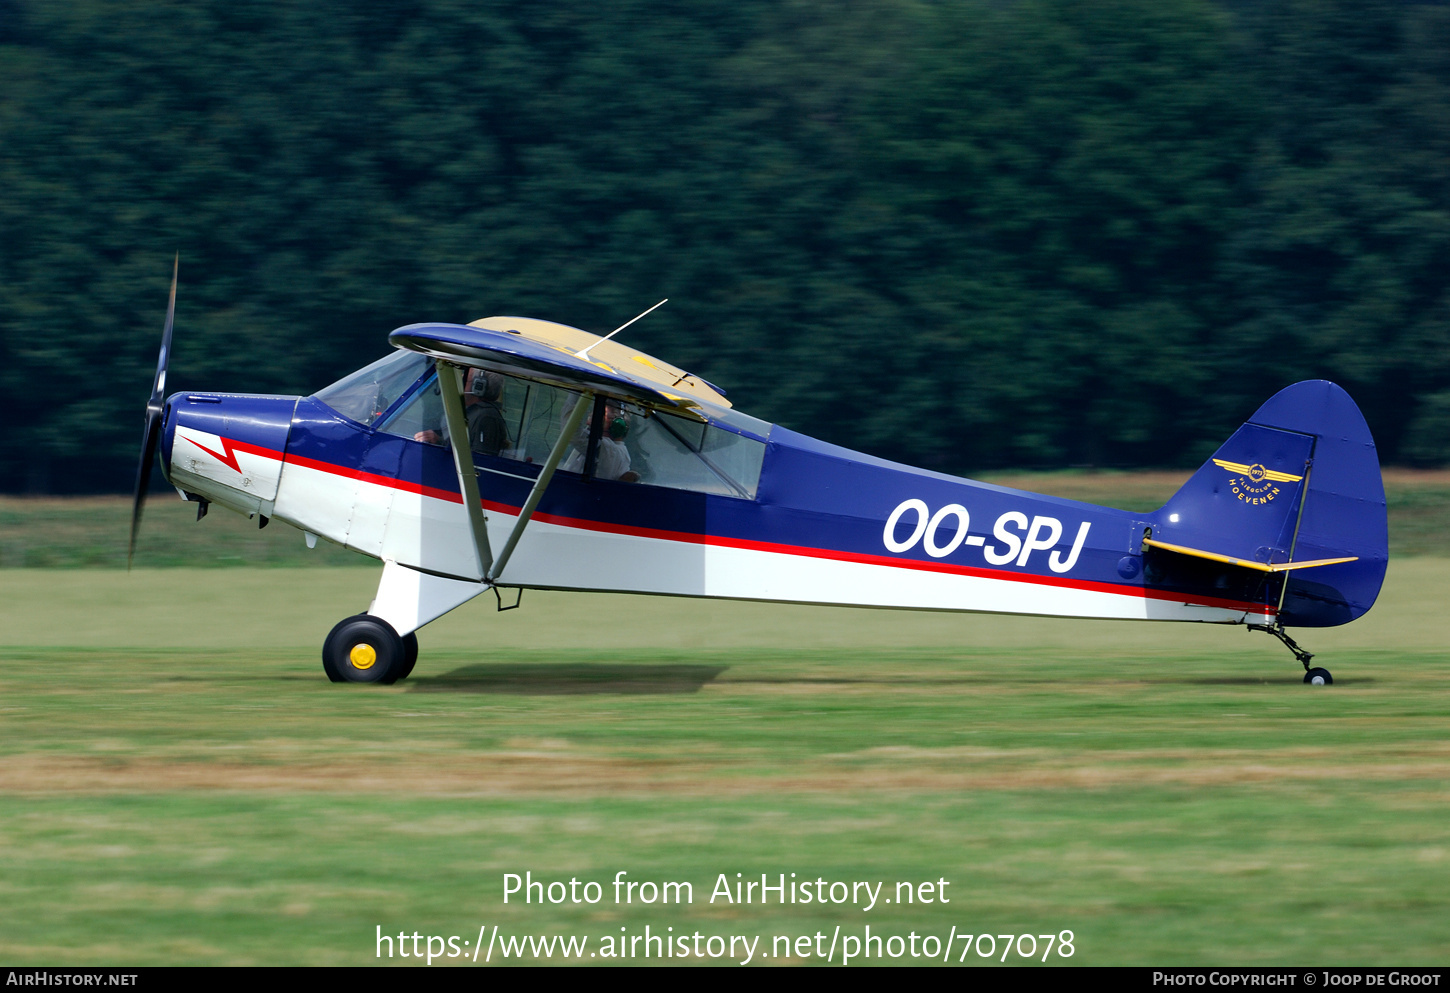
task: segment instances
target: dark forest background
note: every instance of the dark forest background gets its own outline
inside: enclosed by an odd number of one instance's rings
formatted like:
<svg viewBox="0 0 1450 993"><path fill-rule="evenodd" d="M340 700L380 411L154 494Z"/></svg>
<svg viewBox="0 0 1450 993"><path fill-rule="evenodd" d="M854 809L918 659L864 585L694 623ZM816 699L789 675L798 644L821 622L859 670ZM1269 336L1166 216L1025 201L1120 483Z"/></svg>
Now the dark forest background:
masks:
<svg viewBox="0 0 1450 993"><path fill-rule="evenodd" d="M1188 466L1203 458L1268 395L1299 378L1333 378L1364 408L1386 463L1444 465L1450 450L1450 5L1338 0L617 0L613 2L0 0L0 387L7 402L0 448L0 491L62 492L130 489L175 251L182 257L171 387L308 393L386 351L386 333L405 323L524 313L604 333L666 295L672 299L623 338L725 386L740 409L841 444L947 472L1047 466Z"/></svg>

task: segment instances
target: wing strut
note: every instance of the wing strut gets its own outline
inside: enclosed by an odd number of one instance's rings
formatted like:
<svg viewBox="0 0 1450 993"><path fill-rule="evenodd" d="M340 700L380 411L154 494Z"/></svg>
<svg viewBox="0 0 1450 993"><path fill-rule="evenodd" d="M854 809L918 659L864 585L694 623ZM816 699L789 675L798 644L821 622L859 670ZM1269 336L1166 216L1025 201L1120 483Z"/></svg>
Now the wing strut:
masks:
<svg viewBox="0 0 1450 993"><path fill-rule="evenodd" d="M460 369L438 358L436 362L446 422L463 500L468 516L478 562L479 579L486 579L494 565L490 546L478 488L476 470L472 459L468 428L461 394Z"/></svg>
<svg viewBox="0 0 1450 993"><path fill-rule="evenodd" d="M586 411L594 407L594 396L586 392L578 399L552 449L520 512L519 516L498 558L486 576L487 581L491 583L497 582L525 528L537 507L559 464L576 436Z"/></svg>

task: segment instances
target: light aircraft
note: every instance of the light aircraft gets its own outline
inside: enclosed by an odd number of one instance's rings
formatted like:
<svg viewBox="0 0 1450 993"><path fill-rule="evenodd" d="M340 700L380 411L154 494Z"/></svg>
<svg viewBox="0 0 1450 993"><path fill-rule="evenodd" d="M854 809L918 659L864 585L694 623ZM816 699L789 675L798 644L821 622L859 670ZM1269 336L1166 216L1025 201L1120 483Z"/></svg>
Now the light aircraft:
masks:
<svg viewBox="0 0 1450 993"><path fill-rule="evenodd" d="M493 590L500 610L517 606L525 589L605 591L804 603L1246 625L1278 637L1303 665L1305 683L1332 683L1285 629L1346 624L1370 610L1382 585L1388 557L1385 495L1374 443L1361 413L1346 392L1328 381L1297 382L1271 397L1157 512L1132 513L921 470L826 443L734 410L723 389L612 339L547 321L512 317L403 326L390 334L392 353L308 397L186 391L164 396L176 300L175 266L162 346L146 418L132 514L131 554L158 445L165 478L203 514L215 503L267 524L274 519L384 562L377 593L366 611L340 621L323 642L323 668L332 681L392 683L410 674L418 655L417 629L482 593Z"/></svg>

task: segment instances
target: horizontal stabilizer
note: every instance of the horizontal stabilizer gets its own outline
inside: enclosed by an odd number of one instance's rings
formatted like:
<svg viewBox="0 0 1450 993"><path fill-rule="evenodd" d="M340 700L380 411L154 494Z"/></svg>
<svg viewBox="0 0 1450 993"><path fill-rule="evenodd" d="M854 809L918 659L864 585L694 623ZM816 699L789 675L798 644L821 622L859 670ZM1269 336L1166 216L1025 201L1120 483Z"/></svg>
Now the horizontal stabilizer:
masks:
<svg viewBox="0 0 1450 993"><path fill-rule="evenodd" d="M1158 548L1190 556L1264 572L1274 573L1357 561L1359 557L1355 556L1279 563L1265 563L1233 557L1217 553L1159 541L1145 537L1142 541L1143 546Z"/></svg>

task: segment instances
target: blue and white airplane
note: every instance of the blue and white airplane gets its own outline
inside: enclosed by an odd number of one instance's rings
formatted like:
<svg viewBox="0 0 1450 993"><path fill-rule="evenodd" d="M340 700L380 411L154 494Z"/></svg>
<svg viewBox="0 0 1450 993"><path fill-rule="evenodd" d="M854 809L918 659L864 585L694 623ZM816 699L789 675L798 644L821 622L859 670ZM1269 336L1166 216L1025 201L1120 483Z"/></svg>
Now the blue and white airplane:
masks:
<svg viewBox="0 0 1450 993"><path fill-rule="evenodd" d="M1284 389L1259 408L1159 511L1132 513L921 470L825 443L735 411L723 391L699 377L605 337L541 320L496 316L465 325L436 323L405 326L389 335L394 352L309 397L183 392L163 398L175 304L175 280L147 416L132 517L131 551L158 444L165 477L203 515L212 502L266 523L276 520L383 561L382 579L367 611L338 622L323 644L323 668L333 681L391 683L410 674L418 655L417 629L486 591L538 589L627 592L804 603L1248 625L1279 637L1305 666L1305 683L1333 682L1285 630L1346 624L1370 610L1382 585L1388 556L1385 494L1371 432L1350 396L1329 381L1302 382Z"/></svg>

